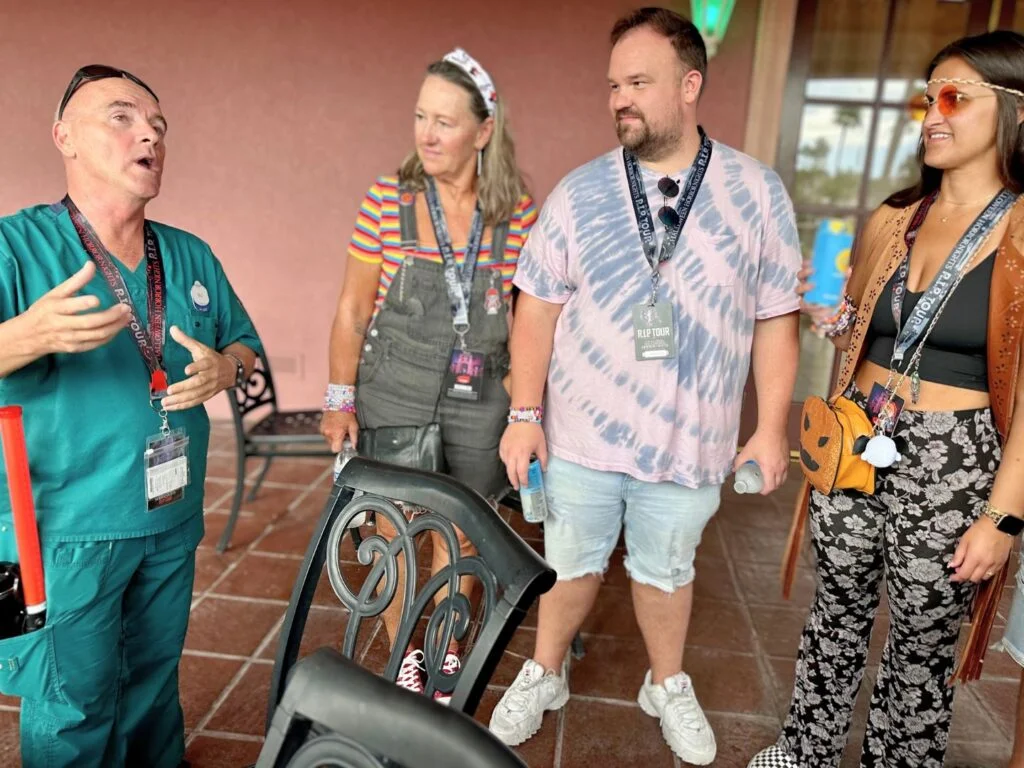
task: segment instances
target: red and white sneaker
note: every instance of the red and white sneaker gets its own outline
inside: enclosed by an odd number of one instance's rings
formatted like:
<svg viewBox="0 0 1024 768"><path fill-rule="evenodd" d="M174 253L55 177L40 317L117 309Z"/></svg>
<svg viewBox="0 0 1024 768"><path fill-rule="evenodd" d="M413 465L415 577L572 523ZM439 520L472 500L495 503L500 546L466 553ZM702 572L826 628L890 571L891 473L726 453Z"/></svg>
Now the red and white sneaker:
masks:
<svg viewBox="0 0 1024 768"><path fill-rule="evenodd" d="M441 668L442 675L446 678L457 673L461 668L461 662L459 658L455 653L448 650ZM443 705L449 705L452 694L434 690L434 700Z"/></svg>
<svg viewBox="0 0 1024 768"><path fill-rule="evenodd" d="M406 654L401 664L396 681L398 686L415 693L424 694L424 683L423 678L425 670L424 663L424 656L422 650L414 650Z"/></svg>

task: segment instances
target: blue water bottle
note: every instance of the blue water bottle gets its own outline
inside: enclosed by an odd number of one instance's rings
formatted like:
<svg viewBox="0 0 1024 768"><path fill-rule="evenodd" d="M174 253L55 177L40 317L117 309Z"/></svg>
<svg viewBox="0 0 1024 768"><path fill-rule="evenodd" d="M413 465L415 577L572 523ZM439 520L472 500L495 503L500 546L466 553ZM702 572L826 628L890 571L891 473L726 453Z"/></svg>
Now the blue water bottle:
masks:
<svg viewBox="0 0 1024 768"><path fill-rule="evenodd" d="M812 252L811 265L813 273L809 279L813 287L804 297L805 302L831 308L837 307L842 299L842 292L849 266L854 237L853 227L847 220L832 218L822 220L817 231Z"/></svg>
<svg viewBox="0 0 1024 768"><path fill-rule="evenodd" d="M521 504L525 521L532 523L543 523L547 516L547 505L543 482L543 477L541 461L533 456L528 469L528 483L519 490Z"/></svg>

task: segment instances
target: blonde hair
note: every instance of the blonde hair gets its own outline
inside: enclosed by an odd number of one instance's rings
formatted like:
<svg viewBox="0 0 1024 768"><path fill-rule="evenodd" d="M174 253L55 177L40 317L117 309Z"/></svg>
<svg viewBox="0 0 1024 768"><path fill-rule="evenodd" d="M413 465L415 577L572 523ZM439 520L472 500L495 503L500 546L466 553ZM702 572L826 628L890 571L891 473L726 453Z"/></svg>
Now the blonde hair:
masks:
<svg viewBox="0 0 1024 768"><path fill-rule="evenodd" d="M496 101L493 117L494 125L491 139L483 150L482 169L477 190L478 201L486 224L492 226L510 219L526 190L526 185L516 163L514 142L508 127L504 101L499 94ZM427 74L438 76L462 88L469 94L471 111L480 123L490 117L484 98L470 77L455 64L442 60L432 63L427 69ZM421 161L415 149L403 160L398 173L400 184L420 192L424 189L426 175Z"/></svg>

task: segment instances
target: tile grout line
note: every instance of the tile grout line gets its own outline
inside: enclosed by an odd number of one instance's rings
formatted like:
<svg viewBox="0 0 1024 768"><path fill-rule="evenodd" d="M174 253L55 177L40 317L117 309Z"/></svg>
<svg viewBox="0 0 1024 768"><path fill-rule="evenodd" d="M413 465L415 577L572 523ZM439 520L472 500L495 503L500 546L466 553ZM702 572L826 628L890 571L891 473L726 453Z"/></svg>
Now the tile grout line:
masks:
<svg viewBox="0 0 1024 768"><path fill-rule="evenodd" d="M246 673L253 665L254 660L258 659L280 630L287 615L286 611L274 624L250 657L243 664L212 704L210 709L200 720L190 734L186 745L186 749L203 730ZM272 521L235 562L231 563L228 567L192 605L190 613L235 569L245 556L251 552L277 525L277 521ZM328 466L324 472L311 483L287 508L286 512L293 512L296 507L309 496L332 469ZM267 707L271 706L268 700Z"/></svg>
<svg viewBox="0 0 1024 768"><path fill-rule="evenodd" d="M779 689L765 651L744 591L741 586L732 552L727 545L722 525L717 525L716 530L720 547L724 555L725 563L735 588L741 612L749 624L754 646L754 657L763 682L767 682L768 707L776 721L778 727L782 728L782 721L778 715Z"/></svg>
<svg viewBox="0 0 1024 768"><path fill-rule="evenodd" d="M252 656L247 658L240 668L213 702L210 709L199 721L190 735L186 748L198 735L207 735L204 731L205 727L213 718L219 709L238 685L243 677L259 658L283 626L286 615L282 615L273 625L254 651ZM269 700L266 706L270 707Z"/></svg>
<svg viewBox="0 0 1024 768"><path fill-rule="evenodd" d="M238 566L245 556L255 551L256 546L274 530L280 520L288 515L282 515L280 519L269 522L261 534L256 537L234 562L230 564L219 577L215 579L207 589L201 593L199 597L193 600L190 609L190 613L196 609ZM299 494L295 499L286 509L286 513L294 512L297 506L312 494L328 473L332 473L332 467L326 467L324 472L308 485L306 490Z"/></svg>

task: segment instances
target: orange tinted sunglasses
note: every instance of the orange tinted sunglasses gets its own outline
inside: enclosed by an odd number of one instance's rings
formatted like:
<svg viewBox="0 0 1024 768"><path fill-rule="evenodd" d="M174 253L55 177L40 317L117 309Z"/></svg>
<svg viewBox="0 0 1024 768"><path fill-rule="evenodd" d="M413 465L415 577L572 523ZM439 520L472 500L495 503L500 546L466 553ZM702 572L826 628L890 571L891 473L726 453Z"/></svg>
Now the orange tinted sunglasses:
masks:
<svg viewBox="0 0 1024 768"><path fill-rule="evenodd" d="M957 85L969 85L983 87L995 91L1000 91L1024 99L1024 92L986 82L962 79L949 79L943 78L929 81L927 85L943 84L938 93L934 98L925 93L924 100L929 109L934 103L942 116L949 117L955 115L966 102L979 98L994 97L995 93L982 96L971 96L960 90Z"/></svg>

